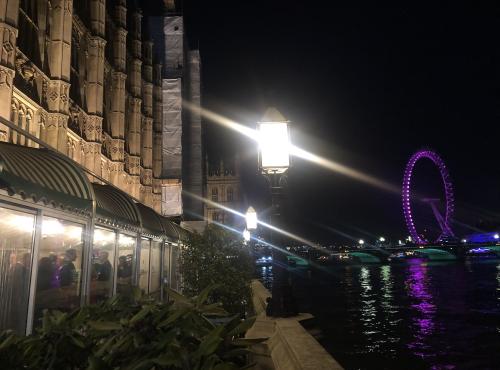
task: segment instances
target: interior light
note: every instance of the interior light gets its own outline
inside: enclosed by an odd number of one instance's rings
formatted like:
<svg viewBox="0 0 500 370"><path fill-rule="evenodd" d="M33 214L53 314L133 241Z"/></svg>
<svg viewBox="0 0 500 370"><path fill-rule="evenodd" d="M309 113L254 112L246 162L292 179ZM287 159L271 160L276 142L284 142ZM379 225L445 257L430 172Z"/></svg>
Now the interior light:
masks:
<svg viewBox="0 0 500 370"><path fill-rule="evenodd" d="M64 226L56 219L44 219L42 223L42 236L52 236L56 235L63 234L65 230Z"/></svg>

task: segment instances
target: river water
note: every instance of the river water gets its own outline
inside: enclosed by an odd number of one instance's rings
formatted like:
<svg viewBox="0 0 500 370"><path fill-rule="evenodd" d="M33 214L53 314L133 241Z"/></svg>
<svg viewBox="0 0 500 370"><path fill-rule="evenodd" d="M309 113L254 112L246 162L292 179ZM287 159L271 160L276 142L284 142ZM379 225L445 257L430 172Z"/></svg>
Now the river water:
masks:
<svg viewBox="0 0 500 370"><path fill-rule="evenodd" d="M347 369L500 369L500 261L483 261L442 263L413 260L406 264L342 266L310 270L302 268L291 268L290 274L295 296L302 312L311 312L316 318L303 324L334 357ZM260 273L266 284L270 283L270 268L261 268Z"/></svg>

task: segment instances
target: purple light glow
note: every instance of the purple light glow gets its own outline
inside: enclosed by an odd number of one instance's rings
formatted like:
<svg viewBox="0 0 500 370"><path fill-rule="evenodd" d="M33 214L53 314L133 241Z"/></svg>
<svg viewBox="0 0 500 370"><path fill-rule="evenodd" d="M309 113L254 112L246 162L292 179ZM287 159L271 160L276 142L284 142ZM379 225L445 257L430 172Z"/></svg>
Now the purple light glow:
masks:
<svg viewBox="0 0 500 370"><path fill-rule="evenodd" d="M453 189L449 174L444 162L438 154L430 150L421 150L412 155L406 167L404 175L402 192L403 212L408 230L413 240L418 244L427 244L429 241L421 237L417 231L412 216L410 201L411 197L410 191L412 172L417 161L423 158L429 159L438 167L444 184L446 201L446 213L444 219L444 226L442 229L442 234L437 238L436 243L446 236L452 236L450 225L454 210L454 200Z"/></svg>
<svg viewBox="0 0 500 370"><path fill-rule="evenodd" d="M482 254L487 253L491 251L489 248L485 248L479 247L478 248L474 248L469 250L470 253L475 254Z"/></svg>
<svg viewBox="0 0 500 370"><path fill-rule="evenodd" d="M409 268L409 275L406 284L409 297L413 300L411 308L415 310L415 316L412 321L415 328L413 341L406 346L411 349L415 355L422 357L431 355L428 351L428 346L426 342L426 338L433 334L436 329L436 325L434 321L434 317L436 312L436 306L433 301L433 297L429 289L430 280L427 274L427 266L420 264L412 264Z"/></svg>

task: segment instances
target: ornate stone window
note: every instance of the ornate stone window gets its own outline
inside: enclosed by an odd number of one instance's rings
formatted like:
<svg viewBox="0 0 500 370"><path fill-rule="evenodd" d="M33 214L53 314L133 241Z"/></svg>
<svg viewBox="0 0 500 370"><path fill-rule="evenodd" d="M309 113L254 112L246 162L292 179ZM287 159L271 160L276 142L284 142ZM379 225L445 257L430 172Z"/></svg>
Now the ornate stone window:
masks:
<svg viewBox="0 0 500 370"><path fill-rule="evenodd" d="M217 202L218 202L218 189L219 188L215 187L213 188L212 189L212 201Z"/></svg>
<svg viewBox="0 0 500 370"><path fill-rule="evenodd" d="M227 200L228 202L232 202L234 197L233 190L233 188L232 187L228 187L227 192Z"/></svg>
<svg viewBox="0 0 500 370"><path fill-rule="evenodd" d="M11 113L11 121L17 124L18 127L28 132L36 135L34 124L34 112L16 99L15 98L12 100ZM22 134L17 132L16 130L10 130L9 142L20 145L32 146L34 144Z"/></svg>
<svg viewBox="0 0 500 370"><path fill-rule="evenodd" d="M85 92L86 70L86 64L87 52L86 37L77 29L73 26L72 33L71 55L70 72L70 98L81 108L85 109Z"/></svg>
<svg viewBox="0 0 500 370"><path fill-rule="evenodd" d="M19 6L19 19L18 28L23 31L19 33L17 45L22 52L36 65L41 69L44 69L46 43L46 39L50 26L51 1L29 0L21 0Z"/></svg>

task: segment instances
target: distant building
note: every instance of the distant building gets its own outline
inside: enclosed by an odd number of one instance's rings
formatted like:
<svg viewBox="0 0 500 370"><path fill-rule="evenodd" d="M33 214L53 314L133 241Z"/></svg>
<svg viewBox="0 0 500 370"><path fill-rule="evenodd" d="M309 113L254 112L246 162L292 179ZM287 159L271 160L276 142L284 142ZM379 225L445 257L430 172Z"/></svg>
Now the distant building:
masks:
<svg viewBox="0 0 500 370"><path fill-rule="evenodd" d="M166 9L165 16L150 17L148 24L151 34L155 42L155 53L163 56L162 89L163 108L162 106L163 127L157 129L157 147L162 149L161 156L163 165L161 170L162 184L162 200L164 208L170 213L163 213L168 216L178 216L183 215L183 220L199 220L203 218L203 207L201 199L203 191L202 125L200 112L201 102L201 63L199 51L189 48L184 26L184 17L176 11L175 1L165 1ZM189 102L188 106L184 105L185 101Z"/></svg>
<svg viewBox="0 0 500 370"><path fill-rule="evenodd" d="M207 161L206 192L206 198L211 201L219 204L223 206L237 211L242 213L242 198L239 172L237 158L230 160L225 160ZM206 202L204 211L205 219L209 222L215 222L231 226L236 226L242 222L241 219L230 212L222 209Z"/></svg>

